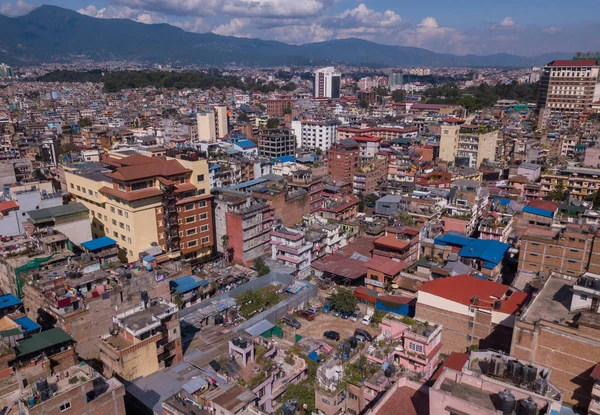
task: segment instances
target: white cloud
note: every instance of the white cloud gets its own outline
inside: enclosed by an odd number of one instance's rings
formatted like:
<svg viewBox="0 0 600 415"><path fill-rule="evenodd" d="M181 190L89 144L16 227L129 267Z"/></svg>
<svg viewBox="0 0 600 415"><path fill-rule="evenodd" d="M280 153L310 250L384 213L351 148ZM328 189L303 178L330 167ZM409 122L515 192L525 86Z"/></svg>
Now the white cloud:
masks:
<svg viewBox="0 0 600 415"><path fill-rule="evenodd" d="M18 0L14 3L5 2L0 4L0 14L2 14L10 17L14 17L24 15L28 13L37 7L37 6L27 3L23 0Z"/></svg>
<svg viewBox="0 0 600 415"><path fill-rule="evenodd" d="M251 20L247 18L235 18L224 24L218 26L212 30L213 33L225 36L247 37L251 37L247 30L249 29L248 26L251 22Z"/></svg>
<svg viewBox="0 0 600 415"><path fill-rule="evenodd" d="M542 30L543 33L548 34L555 34L561 32L563 29L563 27L559 26L551 26L543 29Z"/></svg>
<svg viewBox="0 0 600 415"><path fill-rule="evenodd" d="M77 10L79 13L98 18L104 18L108 19L112 18L121 19L128 19L147 24L163 23L168 22L168 18L166 16L155 13L123 6L116 6L110 5L106 7L100 8L90 4L84 8Z"/></svg>
<svg viewBox="0 0 600 415"><path fill-rule="evenodd" d="M381 28L396 27L404 23L402 20L400 15L391 10L387 10L384 12L377 12L369 8L362 3L355 8L346 10L337 16L336 16L335 21L345 27L349 27L350 25L366 27L377 27Z"/></svg>
<svg viewBox="0 0 600 415"><path fill-rule="evenodd" d="M409 29L399 32L395 39L399 43L409 46L413 46L436 50L443 50L455 53L464 53L467 45L467 38L464 33L453 28L441 26L434 17L428 16L421 21L414 29Z"/></svg>
<svg viewBox="0 0 600 415"><path fill-rule="evenodd" d="M505 17L500 23L499 21L499 26L506 27L511 27L516 25L512 17Z"/></svg>
<svg viewBox="0 0 600 415"><path fill-rule="evenodd" d="M211 24L207 23L205 19L201 17L196 17L195 19L186 21L176 21L169 23L189 32L203 33L211 30L212 26Z"/></svg>

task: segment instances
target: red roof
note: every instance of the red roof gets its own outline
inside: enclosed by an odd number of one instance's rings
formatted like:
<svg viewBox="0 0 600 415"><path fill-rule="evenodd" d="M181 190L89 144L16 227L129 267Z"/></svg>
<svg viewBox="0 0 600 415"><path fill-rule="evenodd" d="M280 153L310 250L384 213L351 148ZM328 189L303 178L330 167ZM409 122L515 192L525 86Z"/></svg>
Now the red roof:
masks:
<svg viewBox="0 0 600 415"><path fill-rule="evenodd" d="M533 200L529 202L528 206L548 211L555 212L558 208L558 204L554 202L542 200Z"/></svg>
<svg viewBox="0 0 600 415"><path fill-rule="evenodd" d="M18 203L15 201L11 201L13 200L10 201L0 202L0 213L3 213L9 210L16 209L20 208L19 207Z"/></svg>
<svg viewBox="0 0 600 415"><path fill-rule="evenodd" d="M406 249L405 248L410 245L410 242L400 240L393 236L384 236L379 238L374 241L374 245L381 245L390 248L400 250Z"/></svg>
<svg viewBox="0 0 600 415"><path fill-rule="evenodd" d="M358 142L380 142L381 140L381 138L380 137L376 137L369 135L356 135L358 136L354 136L351 138Z"/></svg>
<svg viewBox="0 0 600 415"><path fill-rule="evenodd" d="M398 274L407 267L405 261L395 261L391 259L381 258L379 257L370 259L366 264L368 268L382 273L386 275L394 276Z"/></svg>
<svg viewBox="0 0 600 415"><path fill-rule="evenodd" d="M587 66L596 66L598 61L591 59L588 60L554 60L551 64L551 66L556 67L569 67L574 66L572 67Z"/></svg>
<svg viewBox="0 0 600 415"><path fill-rule="evenodd" d="M461 372L465 364L469 358L469 354L463 353L452 352L449 356L444 362L434 373L428 382L432 386L438 378L443 372L444 368L449 368Z"/></svg>
<svg viewBox="0 0 600 415"><path fill-rule="evenodd" d="M183 166L176 160L163 160L163 159L140 156L153 161L150 163L140 164L118 167L114 172L105 174L108 177L118 180L127 181L159 176L166 177L188 173L192 171Z"/></svg>
<svg viewBox="0 0 600 415"><path fill-rule="evenodd" d="M600 380L600 363L598 363L594 368L590 375L590 377L596 380Z"/></svg>
<svg viewBox="0 0 600 415"><path fill-rule="evenodd" d="M426 282L419 287L419 292L425 292L458 303L468 306L473 306L479 308L492 309L495 301L500 300L500 308L494 310L508 314L513 314L523 305L527 299L527 294L519 292L513 292L507 299L503 299L510 287L505 285L470 275L463 274L452 277L443 278ZM478 304L473 304L473 298L478 298Z"/></svg>
<svg viewBox="0 0 600 415"><path fill-rule="evenodd" d="M381 405L376 405L373 410L373 415L385 415L401 413L403 415L429 415L429 398L428 394L418 390L410 388L409 386L403 386L396 389L388 391L381 401Z"/></svg>

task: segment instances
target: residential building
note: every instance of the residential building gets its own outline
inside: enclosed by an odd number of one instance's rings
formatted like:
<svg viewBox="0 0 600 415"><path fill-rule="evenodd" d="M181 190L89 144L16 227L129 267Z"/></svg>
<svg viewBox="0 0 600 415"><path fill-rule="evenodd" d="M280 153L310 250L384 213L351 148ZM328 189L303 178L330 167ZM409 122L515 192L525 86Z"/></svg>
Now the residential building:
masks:
<svg viewBox="0 0 600 415"><path fill-rule="evenodd" d="M444 415L449 413L490 415L514 413L543 413L548 414L561 412L562 404L562 393L557 387L547 381L547 376L551 371L546 367L531 363L529 360L519 360L506 355L488 351L473 351L462 367L441 366L439 375L429 391L429 415Z"/></svg>
<svg viewBox="0 0 600 415"><path fill-rule="evenodd" d="M399 138L417 138L418 133L418 129L413 127L400 128L398 127L378 127L366 126L358 128L354 127L344 127L340 126L337 130L337 139L340 140L351 138L357 135L366 135L381 138L382 140L389 141Z"/></svg>
<svg viewBox="0 0 600 415"><path fill-rule="evenodd" d="M340 97L341 74L336 71L334 67L324 67L326 68L321 68L315 71L314 86L314 98L327 98L336 99Z"/></svg>
<svg viewBox="0 0 600 415"><path fill-rule="evenodd" d="M26 226L28 235L40 234L53 235L57 232L61 233L71 242L79 246L83 243L92 239L91 225L89 219L89 209L81 203L72 203L70 204L47 208L27 212L31 226L32 227Z"/></svg>
<svg viewBox="0 0 600 415"><path fill-rule="evenodd" d="M205 160L163 159L139 155L133 155L118 159L113 157L103 158L103 165L91 164L83 166L65 167L65 177L69 191L75 200L82 203L89 209L93 235L97 237L106 235L117 241L121 250L121 258L131 262L140 259L140 255L156 243L163 251L191 260L211 257L214 243L212 212L212 197L208 190L208 168Z"/></svg>
<svg viewBox="0 0 600 415"><path fill-rule="evenodd" d="M532 182L536 182L541 177L542 169L542 165L526 162L524 162L518 166L517 171L517 175L524 177L528 180Z"/></svg>
<svg viewBox="0 0 600 415"><path fill-rule="evenodd" d="M358 212L359 199L353 195L341 195L336 197L325 199L320 214L323 219L328 219L338 221L345 221L354 219Z"/></svg>
<svg viewBox="0 0 600 415"><path fill-rule="evenodd" d="M320 149L324 154L328 151L330 147L336 143L337 139L337 126L340 123L334 120L318 121L293 120L292 123L292 128L294 131L298 140L298 147L309 149Z"/></svg>
<svg viewBox="0 0 600 415"><path fill-rule="evenodd" d="M600 189L600 169L579 167L571 168L559 169L556 173L542 174L541 179L541 193L542 197L548 197L551 191L562 188L565 192L569 191L569 197L580 201L592 195Z"/></svg>
<svg viewBox="0 0 600 415"><path fill-rule="evenodd" d="M552 370L546 380L557 387L563 394L563 400L570 405L585 409L590 403L594 382L590 375L600 359L600 331L597 323L598 313L597 306L600 299L599 275L588 273L579 278L553 272L544 277L535 278L531 284L537 287L536 293L516 319L512 340L510 355L534 365L540 364Z"/></svg>
<svg viewBox="0 0 600 415"><path fill-rule="evenodd" d="M218 105L211 108L204 112L199 112L197 115L197 129L198 139L201 141L216 142L218 138L224 138L228 135L229 131L228 111L226 106L222 105Z"/></svg>
<svg viewBox="0 0 600 415"><path fill-rule="evenodd" d="M379 151L380 146L381 138L376 137L367 135L358 135L351 138L358 143L360 150L360 155L362 159L367 158L374 158Z"/></svg>
<svg viewBox="0 0 600 415"><path fill-rule="evenodd" d="M388 195L378 199L376 203L375 213L378 215L389 216L393 215L400 210L402 203L403 198L399 195L388 194Z"/></svg>
<svg viewBox="0 0 600 415"><path fill-rule="evenodd" d="M266 129L260 132L258 139L259 155L270 158L275 158L289 156L295 156L296 154L297 144L296 137L291 129L283 128L276 128L272 129Z"/></svg>
<svg viewBox="0 0 600 415"><path fill-rule="evenodd" d="M328 154L328 174L330 179L342 181L349 183L353 183L353 176L360 163L360 151L358 143L354 140L350 139L341 140L329 149Z"/></svg>
<svg viewBox="0 0 600 415"><path fill-rule="evenodd" d="M590 403L588 407L588 415L600 415L600 366L596 365L589 376L594 380L594 384L592 389Z"/></svg>
<svg viewBox="0 0 600 415"><path fill-rule="evenodd" d="M373 258L390 258L394 260L410 264L419 259L420 244L420 234L419 229L407 227L386 227L384 236L379 237L373 241Z"/></svg>
<svg viewBox="0 0 600 415"><path fill-rule="evenodd" d="M563 119L569 123L576 123L581 115L589 108L592 103L600 99L600 66L596 59L580 59L576 60L555 60L542 67L542 71L537 106L540 112L538 127L545 128L549 123L550 119L558 117Z"/></svg>
<svg viewBox="0 0 600 415"><path fill-rule="evenodd" d="M595 243L596 236L589 226L579 225L568 225L564 228L557 229L555 228L547 229L536 227L529 227L522 236L518 267L518 271L541 272L549 273L554 271L576 277L581 275L589 268L592 254L598 255L598 247Z"/></svg>
<svg viewBox="0 0 600 415"><path fill-rule="evenodd" d="M389 258L378 257L374 257L365 264L367 268L367 275L365 278L365 287L370 290L381 293L385 293L391 285L395 279L399 277L402 270L406 269L406 262L393 260Z"/></svg>
<svg viewBox="0 0 600 415"><path fill-rule="evenodd" d="M316 213L322 208L323 198L322 194L323 186L323 177L315 175L309 170L298 170L293 172L290 178L288 178L287 185L290 189L295 190L301 189L307 192L309 198L310 208L310 213Z"/></svg>
<svg viewBox="0 0 600 415"><path fill-rule="evenodd" d="M392 91L393 90L398 89L402 87L403 83L403 73L393 73L388 76L388 85Z"/></svg>
<svg viewBox="0 0 600 415"><path fill-rule="evenodd" d="M378 184L387 177L388 163L387 157L383 155L377 155L372 159L363 161L357 169L355 170L353 178L353 193L358 194L367 195L375 192L378 188Z"/></svg>
<svg viewBox="0 0 600 415"><path fill-rule="evenodd" d="M524 293L511 290L509 286L468 275L458 275L426 282L421 285L417 294L416 317L420 320L443 326L442 338L443 346L441 352L446 353L450 351L463 352L470 346L477 346L481 349L488 349L510 351L513 328L516 319L515 314L524 306L528 296Z"/></svg>
<svg viewBox="0 0 600 415"><path fill-rule="evenodd" d="M479 168L481 164L484 160L494 161L496 157L496 149L499 138L499 131L486 127L481 128L477 126L461 125L449 125L445 124L441 126L441 132L439 152L439 159L457 166Z"/></svg>
<svg viewBox="0 0 600 415"><path fill-rule="evenodd" d="M277 98L275 99L270 99L266 100L266 110L267 114L271 117L283 117L288 110L291 113L293 106L293 99L289 98Z"/></svg>
<svg viewBox="0 0 600 415"><path fill-rule="evenodd" d="M153 299L143 298L139 306L113 317L113 326L109 333L101 335L99 339L100 357L103 363L105 375L110 376L117 375L122 379L130 381L153 373L165 367L169 367L182 361L181 332L179 322L177 305L159 298Z"/></svg>
<svg viewBox="0 0 600 415"><path fill-rule="evenodd" d="M306 277L310 272L310 268L312 256L312 249L313 243L307 242L303 233L297 230L289 229L282 225L276 226L270 234L271 256L272 259L281 261L285 265L294 269L297 277Z"/></svg>
<svg viewBox="0 0 600 415"><path fill-rule="evenodd" d="M465 235L470 236L476 228L478 222L487 208L489 201L489 189L480 182L473 180L460 179L453 182L451 191L448 197L448 204L446 207L446 214L459 219L463 219L467 221L467 225L465 229Z"/></svg>

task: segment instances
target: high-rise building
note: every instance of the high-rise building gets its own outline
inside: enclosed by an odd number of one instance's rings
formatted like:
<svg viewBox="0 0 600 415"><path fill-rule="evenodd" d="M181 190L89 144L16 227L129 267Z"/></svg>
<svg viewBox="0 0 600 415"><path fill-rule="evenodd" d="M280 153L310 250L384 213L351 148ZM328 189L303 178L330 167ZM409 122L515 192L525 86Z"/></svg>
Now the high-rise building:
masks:
<svg viewBox="0 0 600 415"><path fill-rule="evenodd" d="M8 77L10 78L14 76L13 72L11 67L3 63L1 64L0 65L0 78Z"/></svg>
<svg viewBox="0 0 600 415"><path fill-rule="evenodd" d="M401 73L393 73L389 75L388 80L388 85L390 89L396 89L400 88L403 84L403 74Z"/></svg>
<svg viewBox="0 0 600 415"><path fill-rule="evenodd" d="M295 156L297 146L296 137L292 130L284 128L275 128L273 129L268 129L261 132L258 139L259 155L271 158L274 158L286 156Z"/></svg>
<svg viewBox="0 0 600 415"><path fill-rule="evenodd" d="M439 159L460 166L478 168L485 159L491 161L495 161L497 143L499 139L499 131L490 129L481 129L477 126L461 125L442 125L441 130Z"/></svg>
<svg viewBox="0 0 600 415"><path fill-rule="evenodd" d="M335 67L325 67L315 71L314 90L314 98L340 98L341 73L335 71Z"/></svg>
<svg viewBox="0 0 600 415"><path fill-rule="evenodd" d="M310 149L319 149L325 153L336 141L338 122L334 120L318 121L304 121L294 120L292 123L292 128L294 131L298 140L299 147Z"/></svg>
<svg viewBox="0 0 600 415"><path fill-rule="evenodd" d="M537 107L540 112L538 127L544 128L549 124L549 120L561 116L566 124L577 123L580 117L590 106L594 102L600 100L600 65L596 59L583 59L579 60L555 60L542 67L539 93Z"/></svg>
<svg viewBox="0 0 600 415"><path fill-rule="evenodd" d="M204 112L199 112L197 115L197 125L198 139L201 141L215 142L217 138L221 139L227 136L229 131L228 111L226 105L218 105Z"/></svg>

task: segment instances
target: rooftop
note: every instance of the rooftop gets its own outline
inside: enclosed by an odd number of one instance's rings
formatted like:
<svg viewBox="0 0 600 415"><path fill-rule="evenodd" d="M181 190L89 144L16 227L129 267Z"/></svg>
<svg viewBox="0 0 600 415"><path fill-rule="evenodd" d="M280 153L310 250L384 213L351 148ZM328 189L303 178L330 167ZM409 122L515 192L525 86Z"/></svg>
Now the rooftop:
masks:
<svg viewBox="0 0 600 415"><path fill-rule="evenodd" d="M535 323L541 320L560 323L569 319L570 312L569 312L571 300L571 290L576 281L575 279L569 279L553 273L550 277L522 315L523 320L530 323Z"/></svg>

